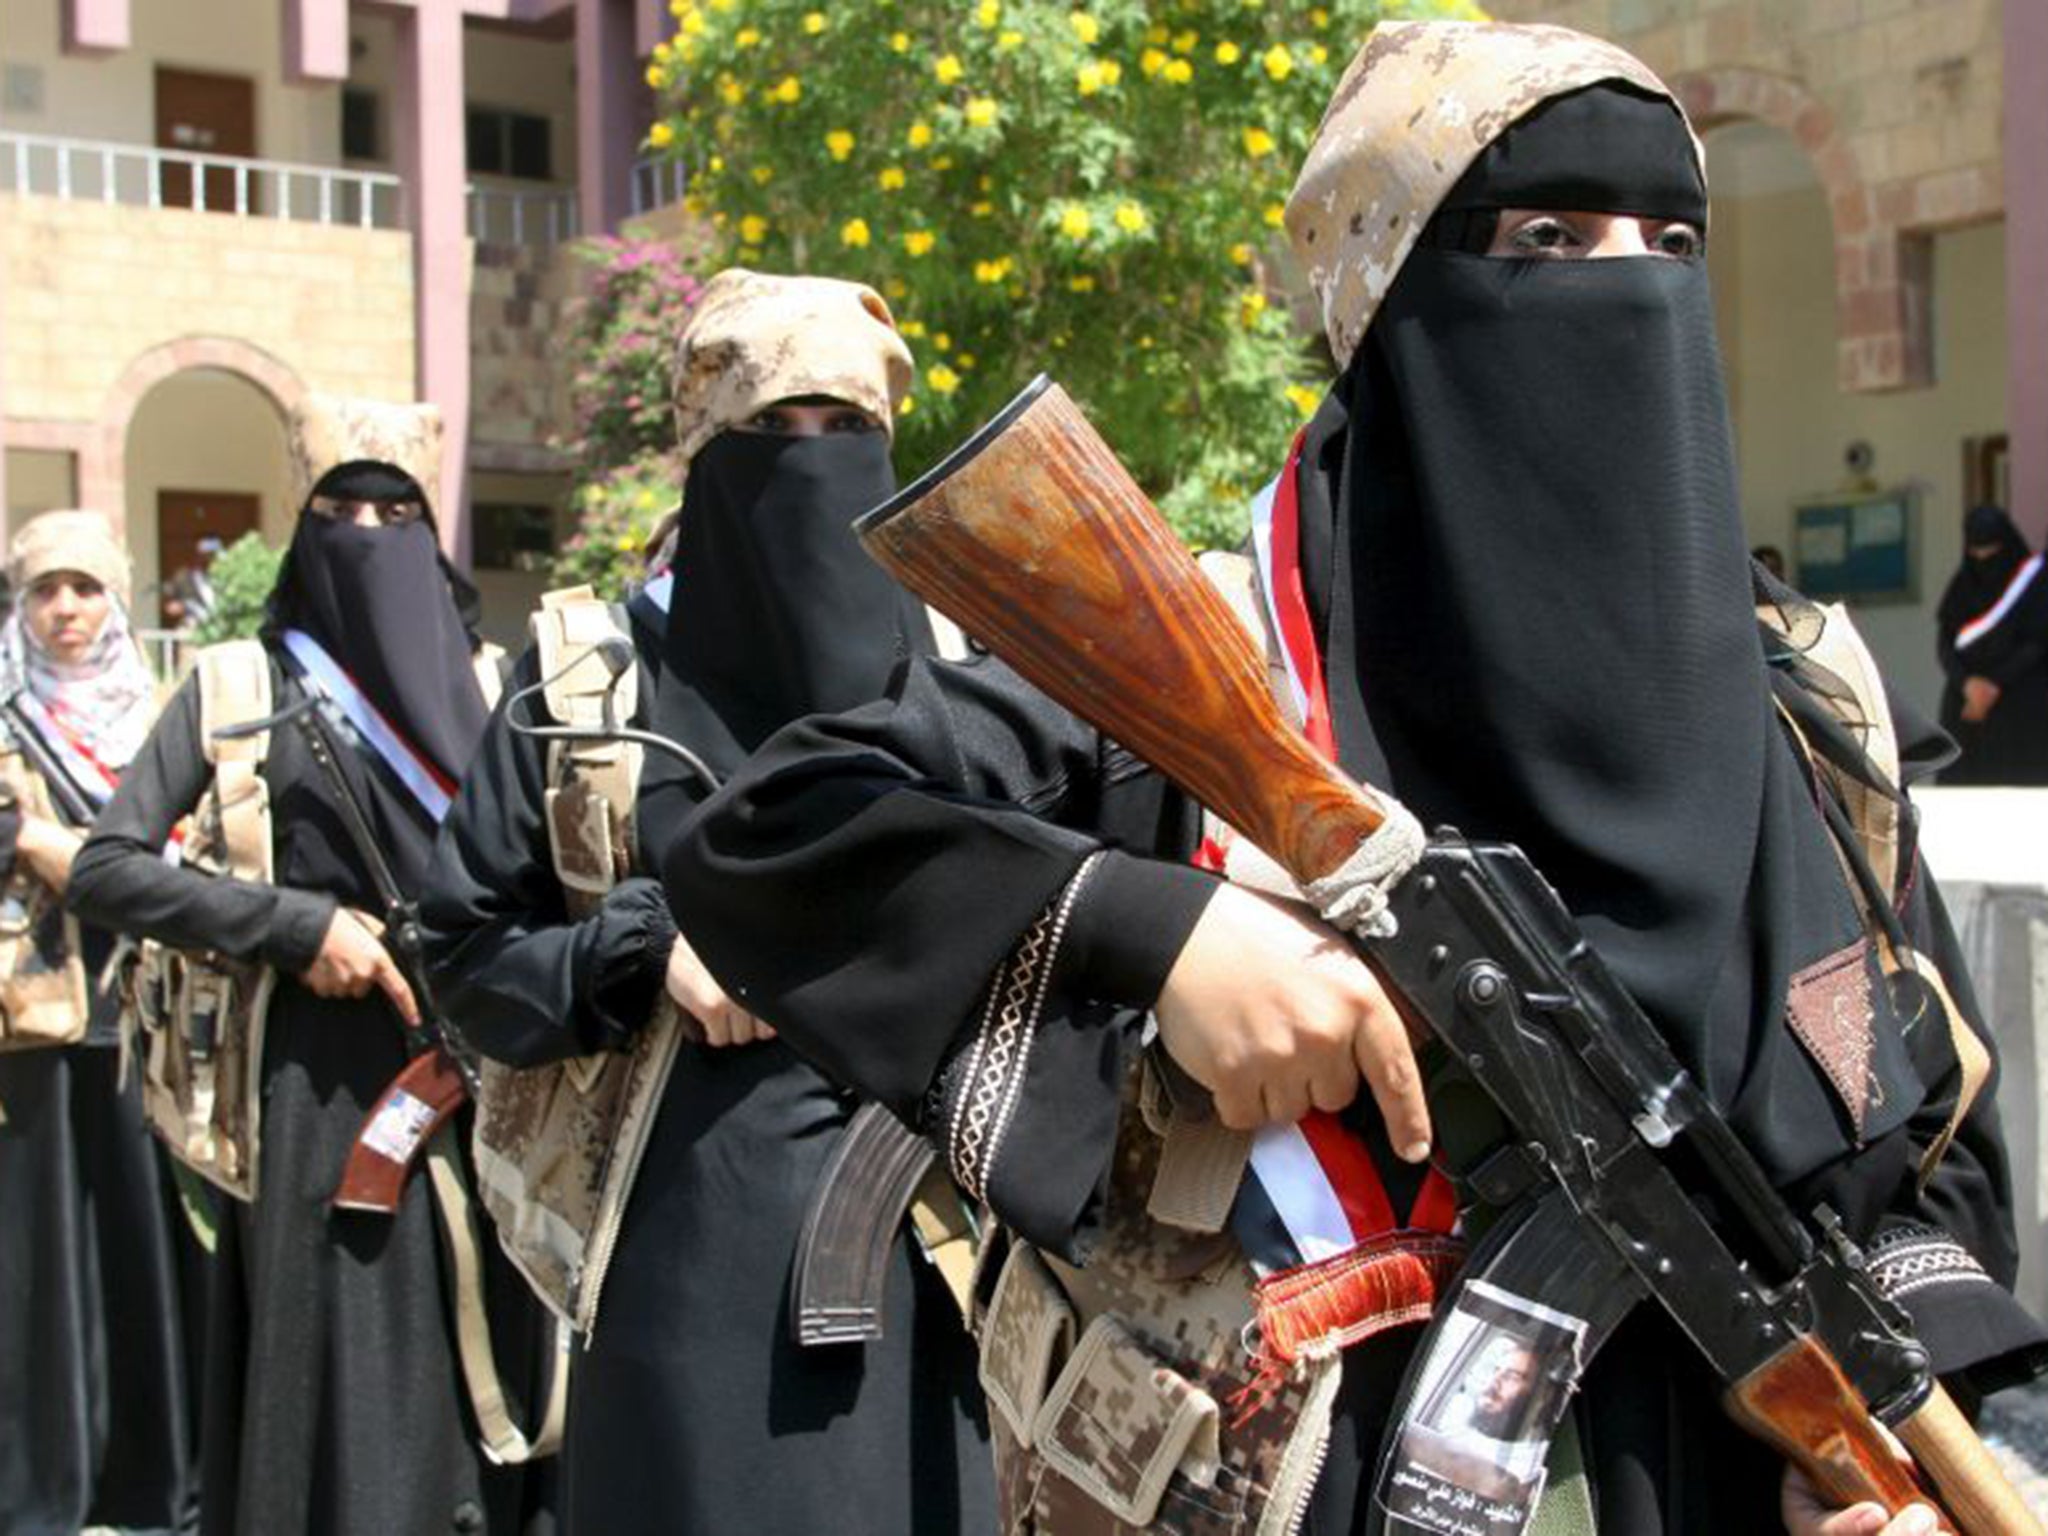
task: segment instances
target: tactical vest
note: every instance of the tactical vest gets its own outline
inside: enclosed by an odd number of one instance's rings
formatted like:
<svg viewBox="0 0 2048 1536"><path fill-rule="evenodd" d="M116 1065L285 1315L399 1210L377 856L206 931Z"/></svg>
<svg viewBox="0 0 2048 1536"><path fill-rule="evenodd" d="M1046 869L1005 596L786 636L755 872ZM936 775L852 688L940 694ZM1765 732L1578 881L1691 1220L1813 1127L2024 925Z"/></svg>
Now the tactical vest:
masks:
<svg viewBox="0 0 2048 1536"><path fill-rule="evenodd" d="M626 1048L523 1069L483 1060L472 1144L482 1202L497 1225L502 1246L542 1299L563 1319L585 1335L591 1330L633 1182L683 1036L682 1018L664 990L654 1016ZM544 807L552 860L572 922L593 914L611 888L633 871L640 748L631 742L549 742ZM547 593L531 622L548 713L557 724L599 728L608 690L618 720L631 718L637 698L638 675L627 672L615 688L594 649L607 638L626 635L621 619L586 585Z"/></svg>
<svg viewBox="0 0 2048 1536"><path fill-rule="evenodd" d="M182 1163L235 1198L250 1202L257 1195L261 1130L261 1073L267 1017L276 977L269 967L210 952L186 952L145 938L134 945L122 975L124 1048L141 1062L144 1115L151 1128ZM270 789L261 772L269 744L268 732L221 741L216 732L260 720L273 711L271 662L260 641L239 639L207 647L196 656L202 751L212 771L211 783L182 828L182 861L203 873L267 884L274 879Z"/></svg>
<svg viewBox="0 0 2048 1536"><path fill-rule="evenodd" d="M1128 1085L1100 1231L1086 1268L1075 1268L1015 1238L995 1246L976 1290L987 1299L976 1326L998 1473L1002 1529L1020 1536L1204 1536L1220 1530L1267 1536L1297 1529L1325 1456L1342 1365L1335 1337L1303 1343L1285 1372L1261 1371L1248 1345L1257 1336L1256 1277L1226 1224L1249 1154L1249 1139L1176 1099L1175 1072L1151 1053ZM1844 610L1759 611L1816 668L1800 679L1859 744L1886 784L1897 784L1898 745L1875 666ZM1807 748L1809 762L1843 804L1855 844L1887 894L1900 878L1899 807L1891 797ZM1945 1007L1963 1076L1958 1108L1920 1169L1924 1183L1983 1082L1989 1059L1930 962L1900 947L1865 901L1866 926L1888 970L1917 970ZM1250 560L1212 553L1200 563L1268 656L1282 713L1300 724ZM1563 1432L1553 1446L1551 1489L1533 1518L1531 1532L1591 1531L1592 1513L1575 1437ZM1058 901L1017 948L992 983L992 999L1033 995L1036 969L1056 961ZM1424 1320L1401 1310L1397 1272L1373 1273L1382 1256L1366 1245L1358 1267L1389 1302L1381 1327ZM1263 859L1254 856L1226 863L1231 877L1261 887ZM956 1111L971 1120L972 1082ZM1228 830L1210 820L1211 838L1228 844ZM1003 1023L993 1002L988 1027Z"/></svg>
<svg viewBox="0 0 2048 1536"><path fill-rule="evenodd" d="M62 898L37 879L19 856L0 891L0 1052L75 1044L85 1037L89 1019L89 1003L77 921L64 910ZM59 821L46 784L12 736L0 737L0 809L9 808L53 822Z"/></svg>

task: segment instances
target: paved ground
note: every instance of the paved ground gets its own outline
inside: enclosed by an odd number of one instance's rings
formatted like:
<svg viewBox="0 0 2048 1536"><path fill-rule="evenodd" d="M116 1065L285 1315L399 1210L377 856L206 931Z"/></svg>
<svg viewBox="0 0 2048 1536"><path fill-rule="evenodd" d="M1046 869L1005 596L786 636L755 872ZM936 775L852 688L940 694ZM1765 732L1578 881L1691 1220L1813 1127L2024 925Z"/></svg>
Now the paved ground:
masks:
<svg viewBox="0 0 2048 1536"><path fill-rule="evenodd" d="M1986 1440L2036 1513L2048 1521L2048 1384L2039 1383L2000 1394L1987 1405L1980 1428Z"/></svg>

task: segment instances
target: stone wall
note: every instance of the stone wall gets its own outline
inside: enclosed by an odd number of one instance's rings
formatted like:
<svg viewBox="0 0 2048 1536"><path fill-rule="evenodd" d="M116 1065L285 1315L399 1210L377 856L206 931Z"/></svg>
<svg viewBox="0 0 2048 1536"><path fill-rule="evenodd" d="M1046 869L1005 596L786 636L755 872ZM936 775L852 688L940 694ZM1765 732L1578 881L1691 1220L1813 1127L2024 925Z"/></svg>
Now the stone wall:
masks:
<svg viewBox="0 0 2048 1536"><path fill-rule="evenodd" d="M568 428L568 375L561 356L569 308L577 286L577 260L567 247L520 247L480 244L475 247L471 299L472 341L472 455L475 468L520 471L553 469L559 460L545 445Z"/></svg>
<svg viewBox="0 0 2048 1536"><path fill-rule="evenodd" d="M1830 202L1837 268L1837 363L1842 387L1859 392L1920 386L1932 377L1931 234L2001 217L2004 211L2001 123L2004 67L1999 0L1489 0L1489 9L1502 20L1557 22L1612 39L1636 53L1670 82L1701 129L1740 119L1757 119L1790 132L1813 160Z"/></svg>

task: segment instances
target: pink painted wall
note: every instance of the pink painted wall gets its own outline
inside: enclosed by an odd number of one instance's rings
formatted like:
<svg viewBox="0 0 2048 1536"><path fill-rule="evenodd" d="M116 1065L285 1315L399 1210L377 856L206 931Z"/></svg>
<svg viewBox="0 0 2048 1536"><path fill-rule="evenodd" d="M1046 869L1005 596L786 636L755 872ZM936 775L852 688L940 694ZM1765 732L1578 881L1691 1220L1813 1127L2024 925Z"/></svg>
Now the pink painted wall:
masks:
<svg viewBox="0 0 2048 1536"><path fill-rule="evenodd" d="M412 9L397 11L398 57L394 109L399 170L405 181L409 220L414 236L417 386L418 397L439 406L445 425L442 479L436 505L444 546L455 561L467 565L470 545L467 474L470 385L470 252L466 224L463 15L462 0L420 0Z"/></svg>
<svg viewBox="0 0 2048 1536"><path fill-rule="evenodd" d="M586 234L611 233L629 213L632 167L640 135L637 108L643 94L637 42L637 0L576 0L576 61L578 132L578 194L581 228Z"/></svg>
<svg viewBox="0 0 2048 1536"><path fill-rule="evenodd" d="M347 0L284 0L284 72L287 79L296 83L337 82L347 79L350 63Z"/></svg>
<svg viewBox="0 0 2048 1536"><path fill-rule="evenodd" d="M2038 548L2048 536L2048 6L2037 0L2004 0L2004 126L2006 282L2009 333L2007 426L2010 438L2011 514Z"/></svg>
<svg viewBox="0 0 2048 1536"><path fill-rule="evenodd" d="M63 46L66 52L85 54L123 51L131 44L130 0L63 0Z"/></svg>

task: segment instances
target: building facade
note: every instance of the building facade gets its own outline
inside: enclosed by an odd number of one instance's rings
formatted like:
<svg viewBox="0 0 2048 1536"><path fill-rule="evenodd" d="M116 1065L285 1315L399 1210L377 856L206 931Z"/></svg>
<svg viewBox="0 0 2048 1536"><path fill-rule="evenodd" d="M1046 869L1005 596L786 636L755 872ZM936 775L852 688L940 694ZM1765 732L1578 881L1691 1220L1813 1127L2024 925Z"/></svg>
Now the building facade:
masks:
<svg viewBox="0 0 2048 1536"><path fill-rule="evenodd" d="M450 551L473 563L498 627L516 623L561 515L563 475L547 444L563 421L563 381L549 354L576 276L567 242L677 201L680 171L638 158L652 108L644 60L672 20L656 0L10 0L0 54L0 474L9 525L53 505L99 507L125 526L148 619L156 585L195 559L200 541L256 529L276 540L289 528L283 419L307 391L435 402L452 427L437 507Z"/></svg>

